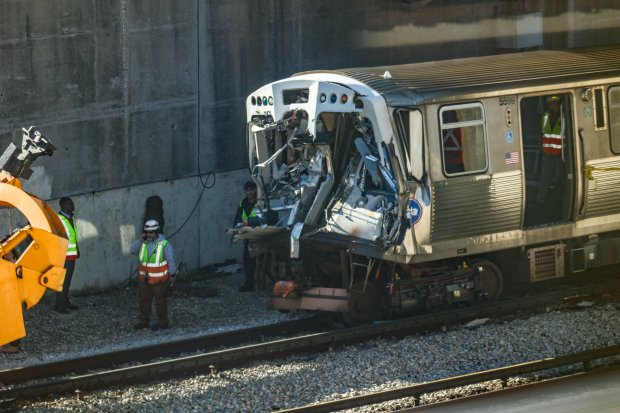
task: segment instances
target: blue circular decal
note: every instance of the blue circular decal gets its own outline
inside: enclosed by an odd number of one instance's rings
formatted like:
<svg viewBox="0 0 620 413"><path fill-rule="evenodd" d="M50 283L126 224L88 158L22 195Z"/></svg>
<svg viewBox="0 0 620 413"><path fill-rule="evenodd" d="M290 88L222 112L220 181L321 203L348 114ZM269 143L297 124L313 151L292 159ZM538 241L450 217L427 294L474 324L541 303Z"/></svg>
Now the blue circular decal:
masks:
<svg viewBox="0 0 620 413"><path fill-rule="evenodd" d="M410 199L408 202L407 214L411 222L411 225L414 225L419 222L422 216L422 209L421 205L418 201L414 199Z"/></svg>

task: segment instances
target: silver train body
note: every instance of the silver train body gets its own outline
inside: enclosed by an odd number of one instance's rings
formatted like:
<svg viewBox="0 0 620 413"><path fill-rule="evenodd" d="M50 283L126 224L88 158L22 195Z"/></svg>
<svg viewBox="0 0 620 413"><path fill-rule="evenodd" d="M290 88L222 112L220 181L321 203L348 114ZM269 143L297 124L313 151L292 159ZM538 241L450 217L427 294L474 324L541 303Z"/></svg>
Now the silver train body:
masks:
<svg viewBox="0 0 620 413"><path fill-rule="evenodd" d="M262 264L259 271L277 281L271 305L281 309L299 308L343 311L359 322L394 312L448 302L493 299L500 295L505 281L519 280L537 281L620 262L620 47L604 48L529 52L384 67L306 72L261 87L247 98L248 150L251 173L258 186L263 220L237 234L239 238L252 239ZM549 95L561 98L563 144L561 165L548 185L541 186L545 157L540 148L541 122ZM545 203L540 204L540 191L546 191Z"/></svg>

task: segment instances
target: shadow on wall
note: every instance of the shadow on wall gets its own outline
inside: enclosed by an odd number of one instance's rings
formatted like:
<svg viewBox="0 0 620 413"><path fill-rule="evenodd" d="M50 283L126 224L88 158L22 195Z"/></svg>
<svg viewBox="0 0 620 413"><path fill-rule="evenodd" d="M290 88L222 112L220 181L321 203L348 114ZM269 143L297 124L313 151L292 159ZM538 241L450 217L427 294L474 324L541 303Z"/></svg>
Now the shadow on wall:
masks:
<svg viewBox="0 0 620 413"><path fill-rule="evenodd" d="M75 217L78 230L78 242L80 257L77 262L70 290L91 290L96 291L106 289L118 284L129 277L137 266L135 258L129 254L129 245L139 236L138 227L140 223L142 208L133 207L138 203L129 197L122 201L120 194L109 194L98 193L88 195L72 197L76 207ZM57 208L57 202L53 201L52 205ZM125 222L137 222L129 225ZM143 197L139 203L143 205Z"/></svg>
<svg viewBox="0 0 620 413"><path fill-rule="evenodd" d="M243 196L241 182L247 181L247 171L238 170L219 174L216 187L206 196L200 196L202 187L196 177L149 184L100 192L71 195L76 208L76 220L79 238L80 258L77 262L71 286L72 291L93 291L106 289L120 284L134 274L138 265L137 258L129 253L131 243L139 237L145 219L157 214L162 219L166 210L165 234L174 235L172 242L178 263L184 262L190 270L231 258L242 259L242 247L237 244L230 245L226 229L231 227L238 202ZM26 220L14 211L9 217L8 210L0 208L0 237L6 228L6 235L16 226L25 224ZM58 198L46 201L55 211L59 211Z"/></svg>
<svg viewBox="0 0 620 413"><path fill-rule="evenodd" d="M165 222L164 215L163 200L159 196L155 195L156 196L151 196L146 199L145 204L143 220L143 224L149 220L155 220L159 223L160 231L165 234Z"/></svg>

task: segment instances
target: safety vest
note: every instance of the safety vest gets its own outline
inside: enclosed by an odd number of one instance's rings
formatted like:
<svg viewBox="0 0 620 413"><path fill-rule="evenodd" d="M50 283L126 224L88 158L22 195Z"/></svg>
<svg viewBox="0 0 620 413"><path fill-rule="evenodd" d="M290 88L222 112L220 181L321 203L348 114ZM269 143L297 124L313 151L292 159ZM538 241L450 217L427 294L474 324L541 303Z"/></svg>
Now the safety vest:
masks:
<svg viewBox="0 0 620 413"><path fill-rule="evenodd" d="M239 206L240 207L242 212L241 217L242 221L246 224L249 220L249 218L255 218L259 216L259 211L257 206L256 203L254 205L249 216L246 213L244 208L243 207L243 201L244 200L240 201Z"/></svg>
<svg viewBox="0 0 620 413"><path fill-rule="evenodd" d="M79 256L77 244L78 235L76 226L72 225L70 220L66 216L61 213L58 213L58 216L64 227L68 240L68 245L66 255L66 260L76 260Z"/></svg>
<svg viewBox="0 0 620 413"><path fill-rule="evenodd" d="M169 273L168 264L165 258L164 250L169 241L165 240L161 240L154 243L156 244L151 255L148 254L148 243L142 243L138 256L140 261L139 268L139 274L138 279L143 282L146 278L149 284L155 284L167 281L169 277Z"/></svg>
<svg viewBox="0 0 620 413"><path fill-rule="evenodd" d="M550 112L545 112L542 119L542 139L543 153L549 155L558 156L562 154L563 143L562 116L560 115L556 124L552 127L550 124Z"/></svg>

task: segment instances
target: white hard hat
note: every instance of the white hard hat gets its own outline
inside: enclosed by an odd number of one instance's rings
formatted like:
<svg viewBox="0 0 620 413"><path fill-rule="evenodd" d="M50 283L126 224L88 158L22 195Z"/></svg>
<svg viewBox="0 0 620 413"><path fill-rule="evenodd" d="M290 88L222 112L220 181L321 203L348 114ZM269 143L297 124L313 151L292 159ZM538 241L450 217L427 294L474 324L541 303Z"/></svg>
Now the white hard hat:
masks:
<svg viewBox="0 0 620 413"><path fill-rule="evenodd" d="M149 220L145 222L144 227L144 231L158 231L159 229L159 225L158 221L154 220Z"/></svg>

